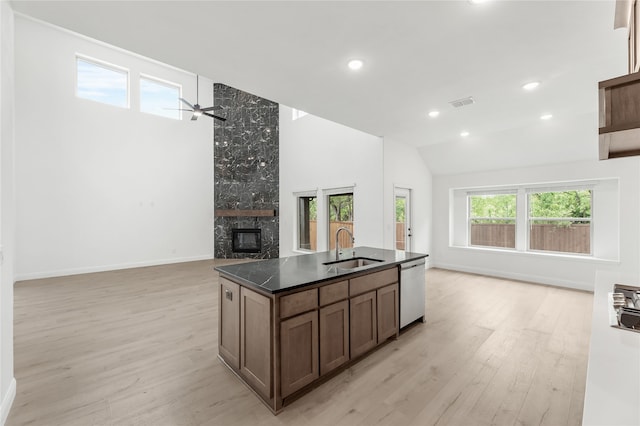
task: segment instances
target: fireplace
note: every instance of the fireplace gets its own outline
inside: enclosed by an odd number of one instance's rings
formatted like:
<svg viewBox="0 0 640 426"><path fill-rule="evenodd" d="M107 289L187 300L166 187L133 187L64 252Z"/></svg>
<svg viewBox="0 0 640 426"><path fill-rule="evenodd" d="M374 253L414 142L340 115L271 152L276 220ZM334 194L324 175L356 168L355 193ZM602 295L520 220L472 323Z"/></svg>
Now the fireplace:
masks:
<svg viewBox="0 0 640 426"><path fill-rule="evenodd" d="M236 253L261 253L261 229L233 228L232 231L232 251Z"/></svg>

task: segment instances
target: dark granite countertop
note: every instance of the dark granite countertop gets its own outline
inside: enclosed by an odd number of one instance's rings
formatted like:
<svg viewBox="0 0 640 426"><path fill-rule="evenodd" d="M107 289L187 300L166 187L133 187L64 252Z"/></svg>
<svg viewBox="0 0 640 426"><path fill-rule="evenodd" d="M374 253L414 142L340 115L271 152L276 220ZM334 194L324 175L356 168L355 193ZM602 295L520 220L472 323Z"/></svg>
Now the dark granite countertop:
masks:
<svg viewBox="0 0 640 426"><path fill-rule="evenodd" d="M353 249L343 249L339 259L348 259L354 257L361 257L382 260L378 263L353 269L345 269L339 268L335 265L324 265L324 263L335 261L335 251L322 252L305 255L295 256L215 267L218 272L243 284L271 293L277 293L329 280L340 278L348 279L350 275L356 274L364 271L371 272L388 268L393 265L398 265L403 263L428 257L426 254L380 249L368 247L357 247Z"/></svg>

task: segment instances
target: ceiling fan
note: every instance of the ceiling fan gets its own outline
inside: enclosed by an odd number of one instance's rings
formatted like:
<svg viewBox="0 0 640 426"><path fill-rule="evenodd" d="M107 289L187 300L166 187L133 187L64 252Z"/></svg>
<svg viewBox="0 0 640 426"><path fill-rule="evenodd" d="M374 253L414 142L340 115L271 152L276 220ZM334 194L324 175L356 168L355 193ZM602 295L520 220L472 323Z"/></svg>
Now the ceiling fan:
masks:
<svg viewBox="0 0 640 426"><path fill-rule="evenodd" d="M189 111L193 112L191 119L193 121L197 120L201 115L205 115L224 122L227 118L222 117L209 113L209 111L214 111L224 109L220 106L214 106L203 108L199 105L199 77L197 74L196 104L192 104L182 98L179 98L181 102L187 105L190 109L181 108L180 111Z"/></svg>

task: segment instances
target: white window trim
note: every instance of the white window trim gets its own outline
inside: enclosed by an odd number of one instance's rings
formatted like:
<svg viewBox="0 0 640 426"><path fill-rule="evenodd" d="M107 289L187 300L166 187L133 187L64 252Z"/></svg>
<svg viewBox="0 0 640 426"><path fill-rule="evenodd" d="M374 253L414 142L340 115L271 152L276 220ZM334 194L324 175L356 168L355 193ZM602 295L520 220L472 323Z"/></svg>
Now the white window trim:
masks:
<svg viewBox="0 0 640 426"><path fill-rule="evenodd" d="M131 74L128 68L120 66L98 59L82 54L76 52L74 62L75 66L74 81L74 89L76 98L90 101L118 108L131 109ZM103 67L118 72L123 72L126 76L126 106L120 106L97 101L79 96L78 89L78 61L79 59L86 62L92 63L97 66Z"/></svg>
<svg viewBox="0 0 640 426"><path fill-rule="evenodd" d="M180 105L180 98L182 98L182 85L174 82L153 76L144 73L140 73L139 78L138 91L139 89L138 98L138 108L140 112L146 114L168 119L179 120L183 120L183 116L182 111L179 111L178 118L173 118L160 115L156 114L150 112L142 111L142 96L141 83L143 79L154 82L160 85L163 85L170 88L174 88L178 89L178 105Z"/></svg>
<svg viewBox="0 0 640 426"><path fill-rule="evenodd" d="M594 189L601 181L597 180L584 180L580 181L549 182L530 184L519 184L488 187L463 188L451 189L452 194L460 191L464 194L466 201L466 245L456 245L450 242L450 247L479 251L509 253L515 253L526 255L557 257L578 259L610 261L606 259L600 259L594 256L594 243L597 230L594 226L594 198L596 197ZM533 250L529 249L529 216L528 193L572 191L571 190L592 190L591 205L590 230L591 234L590 243L590 254ZM469 196L476 195L510 194L516 193L516 240L515 249L500 247L470 245L470 213ZM522 223L526 226L518 226ZM453 213L450 217L456 216Z"/></svg>

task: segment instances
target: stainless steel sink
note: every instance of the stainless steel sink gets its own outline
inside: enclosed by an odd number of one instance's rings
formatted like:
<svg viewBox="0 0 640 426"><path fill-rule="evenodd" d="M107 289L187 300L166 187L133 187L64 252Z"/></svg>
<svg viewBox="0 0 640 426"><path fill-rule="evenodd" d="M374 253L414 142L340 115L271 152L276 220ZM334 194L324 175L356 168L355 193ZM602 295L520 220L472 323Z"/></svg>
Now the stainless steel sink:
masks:
<svg viewBox="0 0 640 426"><path fill-rule="evenodd" d="M340 269L353 269L362 267L376 264L384 261L383 260L367 258L360 257L356 258L353 258L335 261L323 263L326 265L335 266Z"/></svg>

